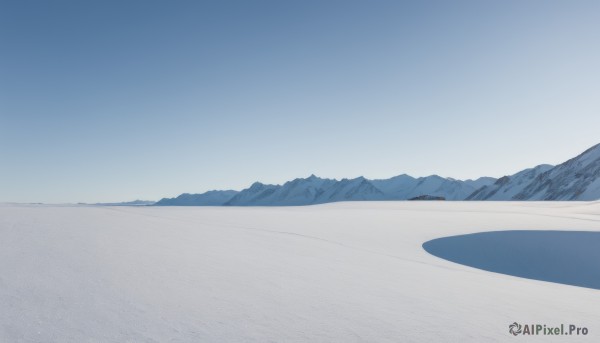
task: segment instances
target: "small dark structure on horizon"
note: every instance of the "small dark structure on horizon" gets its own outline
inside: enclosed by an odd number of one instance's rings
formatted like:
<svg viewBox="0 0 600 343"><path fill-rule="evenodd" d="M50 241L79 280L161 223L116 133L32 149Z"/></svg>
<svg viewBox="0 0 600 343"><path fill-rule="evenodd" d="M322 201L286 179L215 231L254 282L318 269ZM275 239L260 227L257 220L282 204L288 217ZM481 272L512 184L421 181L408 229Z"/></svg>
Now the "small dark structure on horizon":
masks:
<svg viewBox="0 0 600 343"><path fill-rule="evenodd" d="M417 200L436 201L442 201L446 200L445 197L439 196L425 195L422 195L415 197L408 199L408 200L412 201Z"/></svg>

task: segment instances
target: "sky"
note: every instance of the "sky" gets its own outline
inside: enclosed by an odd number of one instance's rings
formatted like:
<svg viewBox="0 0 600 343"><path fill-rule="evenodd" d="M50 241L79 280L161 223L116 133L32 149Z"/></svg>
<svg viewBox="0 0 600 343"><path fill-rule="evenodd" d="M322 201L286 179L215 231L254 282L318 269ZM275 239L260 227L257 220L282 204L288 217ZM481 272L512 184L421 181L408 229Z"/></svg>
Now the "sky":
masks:
<svg viewBox="0 0 600 343"><path fill-rule="evenodd" d="M0 0L0 202L102 202L141 199L151 200L216 189L244 189L255 181L275 184L312 174L332 178L386 178L405 173L415 176L438 175L460 179L507 175L542 163L559 164L600 142L600 1L264 1L181 1L123 0L61 1Z"/></svg>

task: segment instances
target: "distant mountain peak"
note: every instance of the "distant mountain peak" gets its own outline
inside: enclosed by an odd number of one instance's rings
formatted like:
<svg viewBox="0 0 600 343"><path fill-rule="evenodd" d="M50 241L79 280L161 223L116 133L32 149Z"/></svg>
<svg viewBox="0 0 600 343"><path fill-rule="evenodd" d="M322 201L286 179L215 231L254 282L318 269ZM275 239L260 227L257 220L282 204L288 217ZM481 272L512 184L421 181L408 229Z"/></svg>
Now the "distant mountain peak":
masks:
<svg viewBox="0 0 600 343"><path fill-rule="evenodd" d="M271 186L266 184L256 181L258 182L254 182L248 189L251 191L258 191L263 189L269 186Z"/></svg>
<svg viewBox="0 0 600 343"><path fill-rule="evenodd" d="M96 203L92 205L103 206L147 206L152 205L156 202L154 201L143 200L135 199L137 200L123 202L109 203Z"/></svg>
<svg viewBox="0 0 600 343"><path fill-rule="evenodd" d="M164 198L155 203L156 206L220 206L233 197L233 196L239 192L232 190L213 190L200 194L196 194L184 193L174 198Z"/></svg>
<svg viewBox="0 0 600 343"><path fill-rule="evenodd" d="M493 184L501 186L506 184L511 181L509 176L504 176L500 178Z"/></svg>
<svg viewBox="0 0 600 343"><path fill-rule="evenodd" d="M600 199L600 144L597 144L575 157L556 166L542 164L535 167L523 170L513 175L500 178L494 185L482 187L469 196L466 200L593 200Z"/></svg>
<svg viewBox="0 0 600 343"><path fill-rule="evenodd" d="M380 179L370 180L362 176L350 179L344 178L340 180L320 178L313 174L305 178L297 178L280 185L265 184L257 181L242 191L210 191L200 194L182 194L176 198L162 199L155 205L193 205L270 206L305 205L341 201L402 200L424 197L433 198L443 198L449 200L591 200L600 199L600 143L575 157L557 166L543 164L499 178L483 177L473 180L460 180L449 177L445 178L435 174L429 176L416 178L406 174L401 174L388 179Z"/></svg>
<svg viewBox="0 0 600 343"><path fill-rule="evenodd" d="M529 184L512 199L517 200L595 200L600 199L600 144L596 144L576 157L545 171L536 177L534 181Z"/></svg>

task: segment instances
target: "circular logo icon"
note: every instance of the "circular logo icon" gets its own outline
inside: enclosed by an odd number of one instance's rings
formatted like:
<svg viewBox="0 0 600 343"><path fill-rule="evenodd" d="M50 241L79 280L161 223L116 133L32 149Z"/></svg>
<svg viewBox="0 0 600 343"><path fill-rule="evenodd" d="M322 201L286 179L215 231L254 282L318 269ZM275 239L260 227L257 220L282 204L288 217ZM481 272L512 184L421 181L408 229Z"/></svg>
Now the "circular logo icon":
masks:
<svg viewBox="0 0 600 343"><path fill-rule="evenodd" d="M522 326L516 322L515 322L509 325L509 331L512 335L516 336L521 333L522 330Z"/></svg>

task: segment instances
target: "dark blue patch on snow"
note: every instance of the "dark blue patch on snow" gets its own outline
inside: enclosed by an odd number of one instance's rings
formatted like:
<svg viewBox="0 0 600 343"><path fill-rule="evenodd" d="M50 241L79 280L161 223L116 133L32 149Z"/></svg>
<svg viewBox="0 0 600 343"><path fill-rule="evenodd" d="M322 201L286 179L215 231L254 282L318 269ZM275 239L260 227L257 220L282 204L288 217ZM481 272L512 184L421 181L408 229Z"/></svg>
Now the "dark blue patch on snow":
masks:
<svg viewBox="0 0 600 343"><path fill-rule="evenodd" d="M526 278L559 283L596 289L600 289L600 232L572 231L495 231L439 238L424 243L423 248L432 255L454 262L488 271Z"/></svg>

